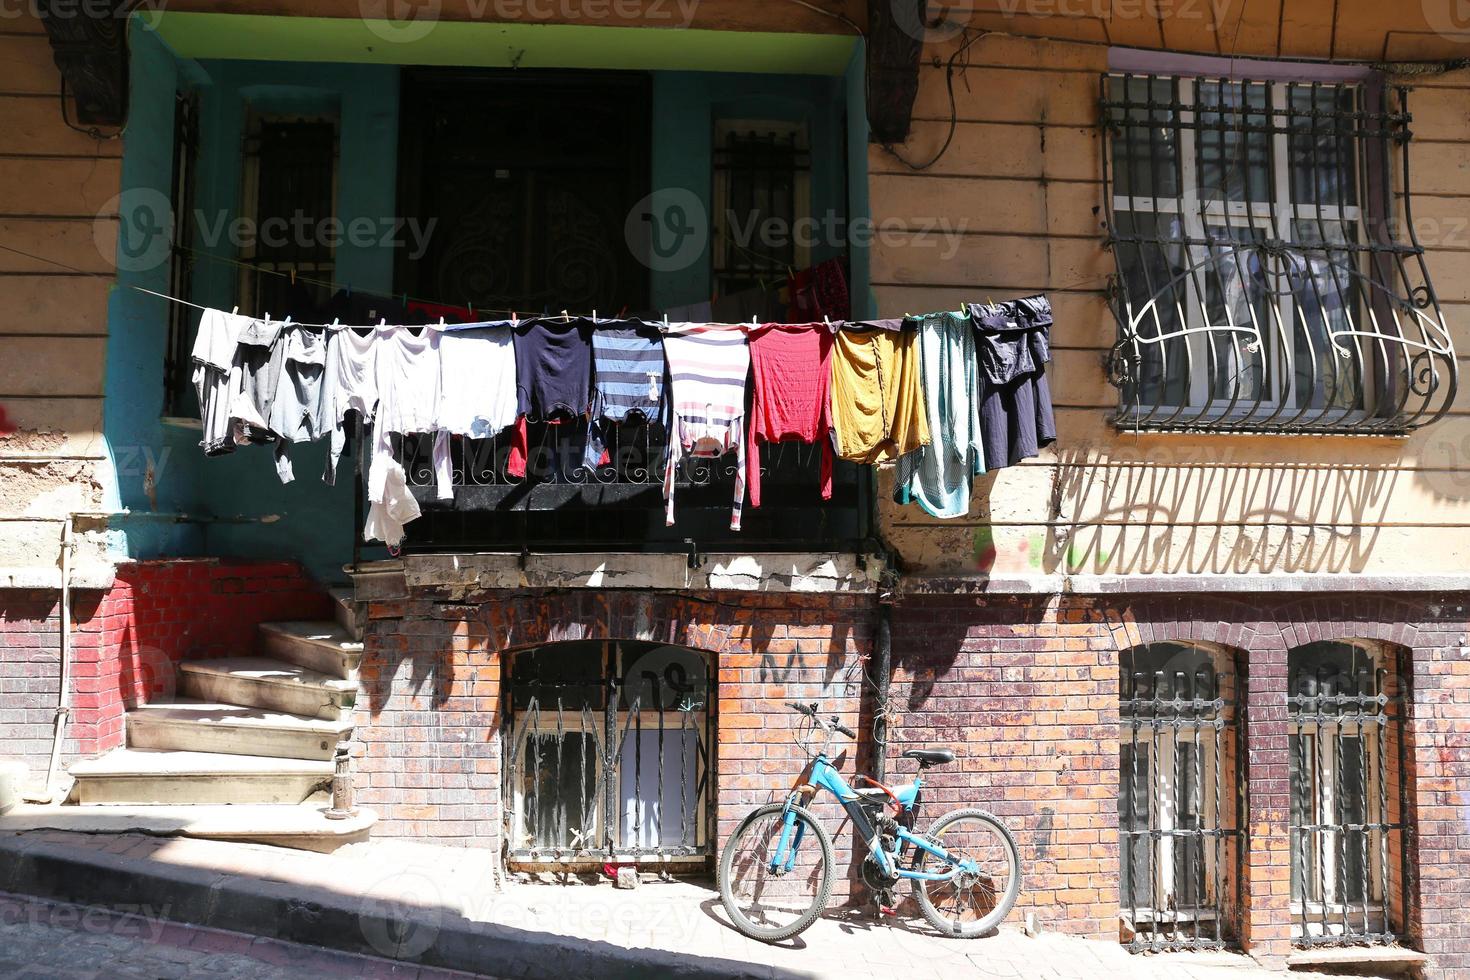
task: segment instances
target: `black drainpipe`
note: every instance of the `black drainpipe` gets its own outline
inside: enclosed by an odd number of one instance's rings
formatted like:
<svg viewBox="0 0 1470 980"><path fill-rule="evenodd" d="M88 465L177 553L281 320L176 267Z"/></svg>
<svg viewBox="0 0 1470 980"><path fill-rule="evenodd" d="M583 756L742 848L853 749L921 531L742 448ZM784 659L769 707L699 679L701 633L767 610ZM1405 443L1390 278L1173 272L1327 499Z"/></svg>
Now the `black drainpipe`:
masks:
<svg viewBox="0 0 1470 980"><path fill-rule="evenodd" d="M891 596L882 593L879 599L874 658L874 668L876 672L876 701L871 728L874 747L874 778L881 782L885 780L888 749L888 735L887 710L891 679Z"/></svg>

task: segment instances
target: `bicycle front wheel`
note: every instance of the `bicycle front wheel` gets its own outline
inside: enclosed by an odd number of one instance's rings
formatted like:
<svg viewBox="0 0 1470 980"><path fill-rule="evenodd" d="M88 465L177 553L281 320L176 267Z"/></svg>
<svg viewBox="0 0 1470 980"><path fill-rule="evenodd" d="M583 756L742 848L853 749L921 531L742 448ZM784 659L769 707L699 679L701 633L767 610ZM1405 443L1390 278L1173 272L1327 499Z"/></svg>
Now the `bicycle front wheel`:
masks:
<svg viewBox="0 0 1470 980"><path fill-rule="evenodd" d="M995 929L1011 910L1019 894L1021 878L1019 850L1010 833L997 817L979 808L958 809L940 817L926 835L945 849L951 860L946 862L920 849L915 865L915 869L931 873L946 873L968 860L974 864L957 872L952 879L945 881L914 880L914 891L925 919L937 930L950 937L975 938Z"/></svg>
<svg viewBox="0 0 1470 980"><path fill-rule="evenodd" d="M808 928L825 910L833 887L834 864L830 837L809 811L795 804L771 803L752 811L735 830L721 856L718 885L724 906L737 930L750 937L768 942L784 941Z"/></svg>

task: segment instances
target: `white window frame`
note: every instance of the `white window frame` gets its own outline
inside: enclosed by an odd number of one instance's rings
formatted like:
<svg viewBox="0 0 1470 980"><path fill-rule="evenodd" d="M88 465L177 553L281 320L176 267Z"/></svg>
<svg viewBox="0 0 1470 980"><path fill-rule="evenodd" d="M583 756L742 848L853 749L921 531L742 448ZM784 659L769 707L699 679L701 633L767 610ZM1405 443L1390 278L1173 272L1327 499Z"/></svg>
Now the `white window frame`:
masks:
<svg viewBox="0 0 1470 980"><path fill-rule="evenodd" d="M1115 171L1112 203L1113 213L1145 218L1173 215L1181 217L1181 230L1187 239L1204 240L1207 225L1239 230L1259 229L1287 242L1296 241L1293 224L1302 221L1363 224L1363 202L1343 207L1294 202L1290 154L1291 133L1270 133L1270 164L1277 202L1206 199L1201 209L1196 131L1194 126L1199 109L1198 95L1203 85L1240 85L1234 80L1205 75L1157 75L1148 77L1168 80L1182 106L1177 151L1179 198L1118 194ZM1291 292L1285 292L1268 309L1271 322L1256 325L1267 346L1252 357L1266 372L1265 383L1274 387L1255 409L1255 397L1240 396L1233 412L1231 399L1216 398L1209 403L1205 418L1224 420L1233 415L1280 411L1289 416L1301 410L1295 403L1297 366L1294 340L1304 325L1296 315ZM1195 279L1208 277L1209 250L1203 245L1189 245L1185 261L1198 271L1183 277L1184 308L1179 311L1193 363L1184 408L1201 408L1209 391L1207 345L1216 337L1234 336L1246 343L1246 333L1208 333L1208 327L1236 327L1229 302L1225 304L1226 324L1208 323L1206 299ZM1307 409L1323 419L1344 420L1364 418L1374 402L1374 371L1362 371L1361 407L1329 409ZM1270 120L1287 118L1289 82L1271 85ZM1164 402L1124 407L1135 414L1171 411L1180 406ZM1278 353L1271 349L1281 338L1280 323L1292 323L1288 350ZM1356 309L1345 310L1350 329L1358 330L1364 304L1361 295ZM1165 377L1164 390L1168 380L1168 342L1157 344ZM1352 90L1361 98L1362 84L1332 82L1332 87ZM1361 342L1354 341L1362 365L1372 366ZM1109 74L1109 84L1123 84L1124 73ZM1310 90L1311 82L1304 79L1298 84ZM1355 170L1352 186L1361 187ZM1265 370L1275 362L1280 370ZM1237 357L1235 367L1246 360Z"/></svg>

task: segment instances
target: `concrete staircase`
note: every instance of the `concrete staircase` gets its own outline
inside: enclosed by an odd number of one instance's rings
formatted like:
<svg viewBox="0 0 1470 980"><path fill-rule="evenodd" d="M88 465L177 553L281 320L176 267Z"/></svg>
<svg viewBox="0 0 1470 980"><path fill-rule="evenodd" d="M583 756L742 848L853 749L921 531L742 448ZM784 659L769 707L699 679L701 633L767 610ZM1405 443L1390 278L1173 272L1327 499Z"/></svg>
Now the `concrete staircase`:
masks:
<svg viewBox="0 0 1470 980"><path fill-rule="evenodd" d="M263 623L259 627L253 655L180 663L176 699L139 706L125 715L126 746L68 767L75 786L57 821L88 817L110 828L129 824L148 833L176 824L179 833L233 839L255 839L321 851L366 838L375 817L366 811L348 820L328 820L322 815L329 802L335 745L350 738L362 647L358 611L349 590L333 590L336 621Z"/></svg>

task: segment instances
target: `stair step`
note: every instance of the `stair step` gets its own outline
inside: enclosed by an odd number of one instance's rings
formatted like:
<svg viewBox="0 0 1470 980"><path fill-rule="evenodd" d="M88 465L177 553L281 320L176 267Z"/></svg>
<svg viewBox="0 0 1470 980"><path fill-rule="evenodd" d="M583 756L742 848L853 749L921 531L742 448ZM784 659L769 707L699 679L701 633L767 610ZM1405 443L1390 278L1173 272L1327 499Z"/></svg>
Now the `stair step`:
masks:
<svg viewBox="0 0 1470 980"><path fill-rule="evenodd" d="M351 585L331 587L329 591L334 603L334 617L339 626L352 638L358 641L362 640L365 623L365 606L357 602L355 587Z"/></svg>
<svg viewBox="0 0 1470 980"><path fill-rule="evenodd" d="M329 621L288 621L259 624L260 651L263 655L287 662L337 678L354 679L362 656L362 643L337 624Z"/></svg>
<svg viewBox="0 0 1470 980"><path fill-rule="evenodd" d="M67 769L75 781L70 800L82 804L227 804L248 803L297 804L330 787L334 767L331 761L288 759L220 753L119 748L96 759L75 763Z"/></svg>
<svg viewBox="0 0 1470 980"><path fill-rule="evenodd" d="M39 806L25 804L0 817L0 833L17 833L52 830L94 834L142 833L154 836L178 836L266 844L328 853L346 844L366 841L377 818L371 810L359 809L354 815L340 820L326 819L324 804L206 804L182 805L100 804Z"/></svg>
<svg viewBox="0 0 1470 980"><path fill-rule="evenodd" d="M186 697L206 701L254 707L333 720L349 719L356 699L356 682L278 660L260 657L242 657L187 661L179 665L180 689Z"/></svg>
<svg viewBox="0 0 1470 980"><path fill-rule="evenodd" d="M128 747L144 749L163 749L319 760L332 759L337 742L348 737L352 727L348 720L331 720L240 705L181 698L173 701L143 705L126 713L125 726Z"/></svg>

